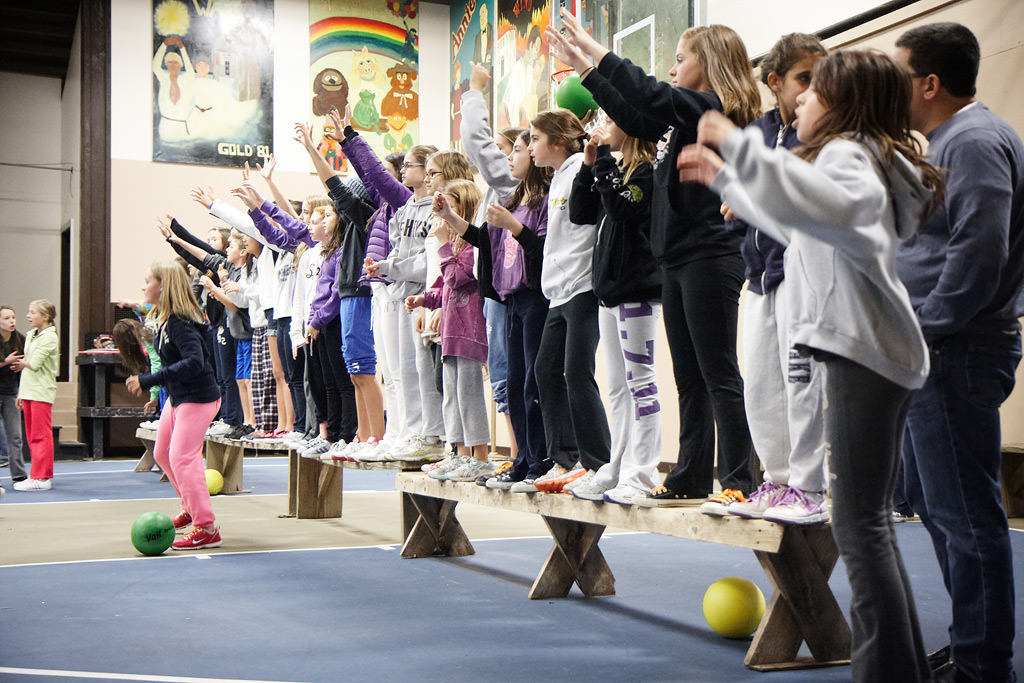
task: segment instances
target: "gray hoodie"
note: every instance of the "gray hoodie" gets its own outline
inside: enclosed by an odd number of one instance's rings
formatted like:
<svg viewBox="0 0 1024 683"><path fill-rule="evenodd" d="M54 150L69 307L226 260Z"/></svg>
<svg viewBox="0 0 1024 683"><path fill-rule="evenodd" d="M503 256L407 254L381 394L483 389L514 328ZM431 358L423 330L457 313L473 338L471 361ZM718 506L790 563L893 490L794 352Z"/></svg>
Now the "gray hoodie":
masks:
<svg viewBox="0 0 1024 683"><path fill-rule="evenodd" d="M431 194L418 200L411 197L407 203L396 211L389 224L389 239L393 247L386 260L380 262L380 275L391 281L386 289L389 299L393 301L402 301L409 296L415 295L424 291L427 274L427 263L425 251L425 239L433 223L433 215L431 209L433 198Z"/></svg>
<svg viewBox="0 0 1024 683"><path fill-rule="evenodd" d="M908 390L922 387L929 372L927 347L906 290L895 272L894 255L898 240L916 232L921 211L929 196L916 168L899 155L894 164L883 167L870 147L847 139L829 141L811 165L786 150L766 148L760 130L745 130L732 133L720 148L726 163L711 186L740 218L757 225L775 239L787 245L784 267L791 314L790 328L792 344L827 351L860 364Z"/></svg>

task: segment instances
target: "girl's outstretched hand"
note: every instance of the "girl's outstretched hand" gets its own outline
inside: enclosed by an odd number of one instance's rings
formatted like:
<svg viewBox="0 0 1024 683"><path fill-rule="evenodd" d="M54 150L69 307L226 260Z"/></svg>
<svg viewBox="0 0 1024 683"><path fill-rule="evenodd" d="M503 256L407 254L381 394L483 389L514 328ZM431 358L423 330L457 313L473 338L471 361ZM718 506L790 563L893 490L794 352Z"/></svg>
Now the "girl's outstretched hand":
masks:
<svg viewBox="0 0 1024 683"><path fill-rule="evenodd" d="M191 191L191 197L198 203L209 209L214 201L216 200L216 196L211 185L205 188L198 186Z"/></svg>
<svg viewBox="0 0 1024 683"><path fill-rule="evenodd" d="M469 81L469 86L471 90L483 91L491 77L489 71L482 65L471 61L471 73Z"/></svg>
<svg viewBox="0 0 1024 683"><path fill-rule="evenodd" d="M261 165L257 163L257 169L266 182L271 182L272 175L276 165L276 160L274 155L272 152L267 160L265 165Z"/></svg>
<svg viewBox="0 0 1024 683"><path fill-rule="evenodd" d="M250 210L258 208L258 207L252 199L244 186L240 186L232 189L231 195L242 201L246 206Z"/></svg>
<svg viewBox="0 0 1024 683"><path fill-rule="evenodd" d="M549 36L549 42L556 50L561 49L563 45L575 46L582 53L590 57L597 63L610 51L584 30L578 20L568 10L563 8L559 13L564 34L550 28L546 30ZM564 59L562 60L569 64L581 73L580 69L571 61ZM557 36L561 40L556 40L553 36ZM589 63L583 65L584 70Z"/></svg>
<svg viewBox="0 0 1024 683"><path fill-rule="evenodd" d="M560 33L549 27L545 29L545 34L556 57L573 68L576 72L581 74L586 70L592 66L589 58L572 42Z"/></svg>
<svg viewBox="0 0 1024 683"><path fill-rule="evenodd" d="M157 226L161 234L165 240L169 240L173 234L170 227L170 223L172 216L168 213L165 218L157 218Z"/></svg>
<svg viewBox="0 0 1024 683"><path fill-rule="evenodd" d="M713 151L704 145L694 144L686 147L680 152L677 162L680 182L697 182L707 186L711 185L716 175L724 164L721 158Z"/></svg>
<svg viewBox="0 0 1024 683"><path fill-rule="evenodd" d="M515 218L508 209L501 205L497 204L492 204L487 207L486 213L487 223L505 230L512 230L516 228L521 228L521 224Z"/></svg>
<svg viewBox="0 0 1024 683"><path fill-rule="evenodd" d="M726 139L737 127L723 114L714 110L708 110L700 119L698 125L698 131L697 144L719 149Z"/></svg>
<svg viewBox="0 0 1024 683"><path fill-rule="evenodd" d="M310 127L309 123L297 122L294 125L294 132L293 139L297 142L308 148L314 148L310 131Z"/></svg>

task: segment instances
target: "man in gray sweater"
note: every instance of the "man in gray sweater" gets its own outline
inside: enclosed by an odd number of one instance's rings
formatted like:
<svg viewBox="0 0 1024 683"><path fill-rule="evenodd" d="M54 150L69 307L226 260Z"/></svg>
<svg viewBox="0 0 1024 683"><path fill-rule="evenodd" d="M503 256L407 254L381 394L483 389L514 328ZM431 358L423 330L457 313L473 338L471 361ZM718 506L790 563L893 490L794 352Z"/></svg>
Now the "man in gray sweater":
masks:
<svg viewBox="0 0 1024 683"><path fill-rule="evenodd" d="M897 269L908 290L930 350L931 371L925 386L917 392L908 414L904 458L907 497L930 534L952 604L951 644L929 657L937 681L1013 681L1014 595L1011 547L999 483L1001 444L999 407L1012 390L1022 349L1017 304L1024 275L1024 147L1015 130L973 97L981 53L975 36L963 25L942 22L913 28L899 37L894 58L908 68L912 78L912 126L929 138L929 163L946 170L946 202L923 221L918 233L902 243L897 254Z"/></svg>

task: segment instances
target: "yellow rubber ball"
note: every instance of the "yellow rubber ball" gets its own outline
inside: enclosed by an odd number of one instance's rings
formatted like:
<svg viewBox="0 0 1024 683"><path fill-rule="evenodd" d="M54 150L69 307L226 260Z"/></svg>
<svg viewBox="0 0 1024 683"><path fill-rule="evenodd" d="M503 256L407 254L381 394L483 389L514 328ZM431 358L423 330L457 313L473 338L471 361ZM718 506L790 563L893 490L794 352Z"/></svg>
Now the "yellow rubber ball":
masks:
<svg viewBox="0 0 1024 683"><path fill-rule="evenodd" d="M224 483L222 474L218 471L213 469L206 469L205 474L209 492L210 495L216 495L221 492Z"/></svg>
<svg viewBox="0 0 1024 683"><path fill-rule="evenodd" d="M703 598L703 614L709 626L717 633L727 638L746 638L755 632L764 614L766 606L765 599L761 591L753 582L741 577L726 577L716 581L709 586Z"/></svg>

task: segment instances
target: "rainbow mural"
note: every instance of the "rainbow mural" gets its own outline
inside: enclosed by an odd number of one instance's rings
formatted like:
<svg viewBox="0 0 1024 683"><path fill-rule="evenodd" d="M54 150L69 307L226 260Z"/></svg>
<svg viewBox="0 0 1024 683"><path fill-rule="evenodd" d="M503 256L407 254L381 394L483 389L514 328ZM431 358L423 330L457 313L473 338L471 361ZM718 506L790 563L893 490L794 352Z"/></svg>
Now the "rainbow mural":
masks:
<svg viewBox="0 0 1024 683"><path fill-rule="evenodd" d="M310 27L310 49L311 63L315 63L322 58L334 52L343 51L359 52L365 45L370 51L400 62L406 60L414 63L418 46L418 38L414 32L410 37L411 45L407 44L407 32L405 28L388 22L356 17L331 17L313 23Z"/></svg>

